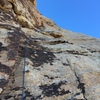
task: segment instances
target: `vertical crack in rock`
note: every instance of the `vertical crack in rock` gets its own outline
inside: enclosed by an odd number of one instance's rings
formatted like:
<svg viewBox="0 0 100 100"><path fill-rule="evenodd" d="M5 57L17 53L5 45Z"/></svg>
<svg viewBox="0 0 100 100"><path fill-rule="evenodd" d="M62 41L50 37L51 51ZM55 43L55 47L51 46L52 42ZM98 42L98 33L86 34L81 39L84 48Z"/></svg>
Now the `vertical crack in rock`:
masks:
<svg viewBox="0 0 100 100"><path fill-rule="evenodd" d="M74 67L74 70L71 66L70 62L67 60L68 63L70 68L74 74L77 80L78 84L77 88L81 90L81 94L82 93L85 100L87 100L87 98L85 96L85 85L84 87L85 84L81 82L80 77L79 78L76 72ZM74 94L72 98L75 98L73 97L77 95L75 95Z"/></svg>
<svg viewBox="0 0 100 100"><path fill-rule="evenodd" d="M81 82L80 77L79 78L75 71L74 70L74 73L77 79L78 83L78 87L77 88L81 90L81 94L82 93L85 100L87 100L87 98L85 96L85 85L84 87L85 84Z"/></svg>

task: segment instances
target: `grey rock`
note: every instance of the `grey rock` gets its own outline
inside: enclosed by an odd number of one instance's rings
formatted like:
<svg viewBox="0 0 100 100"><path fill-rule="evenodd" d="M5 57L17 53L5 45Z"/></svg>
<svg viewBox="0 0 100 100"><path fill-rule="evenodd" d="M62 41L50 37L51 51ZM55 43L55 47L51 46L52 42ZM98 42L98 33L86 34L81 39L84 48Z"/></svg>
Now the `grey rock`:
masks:
<svg viewBox="0 0 100 100"><path fill-rule="evenodd" d="M0 100L20 100L22 97L22 90L23 74L25 79L24 82L24 96L25 100L100 100L100 45L100 39L96 39L85 35L84 34L72 32L68 30L65 30L57 26L54 22L40 14L30 1L24 0L4 0L5 9L0 3L0 60L0 80L4 78L7 82L0 86ZM7 3L9 5L7 8ZM24 69L25 66L25 71Z"/></svg>

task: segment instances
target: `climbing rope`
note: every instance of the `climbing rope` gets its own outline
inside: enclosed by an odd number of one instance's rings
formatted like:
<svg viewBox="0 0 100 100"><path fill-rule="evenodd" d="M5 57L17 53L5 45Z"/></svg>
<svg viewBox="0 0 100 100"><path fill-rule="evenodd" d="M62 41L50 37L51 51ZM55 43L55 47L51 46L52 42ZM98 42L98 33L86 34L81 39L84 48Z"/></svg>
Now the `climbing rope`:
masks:
<svg viewBox="0 0 100 100"><path fill-rule="evenodd" d="M25 84L25 73L26 61L26 56L27 46L31 40L29 37L27 40L27 42L24 48L24 64L23 69L22 82L22 100L24 100L25 92L24 94Z"/></svg>
<svg viewBox="0 0 100 100"><path fill-rule="evenodd" d="M26 60L26 56L27 44L26 45L24 49L24 64L23 69L22 82L22 100L24 100L24 97L25 93L24 95L25 83L25 72Z"/></svg>

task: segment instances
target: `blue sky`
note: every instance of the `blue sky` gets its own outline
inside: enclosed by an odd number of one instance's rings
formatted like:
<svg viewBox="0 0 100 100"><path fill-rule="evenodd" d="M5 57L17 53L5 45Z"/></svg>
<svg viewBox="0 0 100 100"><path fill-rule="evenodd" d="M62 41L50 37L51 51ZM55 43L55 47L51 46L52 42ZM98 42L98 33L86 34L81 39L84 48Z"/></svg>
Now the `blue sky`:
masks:
<svg viewBox="0 0 100 100"><path fill-rule="evenodd" d="M51 19L59 26L65 29L70 30L74 32L78 32L89 35L90 36L97 38L100 38L100 0L37 0L37 7L40 13L47 17Z"/></svg>

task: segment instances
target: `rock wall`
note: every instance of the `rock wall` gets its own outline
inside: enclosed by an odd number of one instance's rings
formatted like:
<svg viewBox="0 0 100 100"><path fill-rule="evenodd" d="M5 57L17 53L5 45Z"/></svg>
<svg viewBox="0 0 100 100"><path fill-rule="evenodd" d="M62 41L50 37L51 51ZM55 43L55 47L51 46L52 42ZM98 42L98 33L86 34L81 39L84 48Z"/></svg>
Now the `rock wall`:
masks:
<svg viewBox="0 0 100 100"><path fill-rule="evenodd" d="M100 100L100 48L99 43L100 45L100 40L81 34L72 32L68 30L65 30L59 27L52 21L45 17L40 14L32 3L28 0L0 0L0 100L21 100L22 96L22 90L23 72L24 64L25 66L25 76L24 99L27 100ZM27 61L24 63L25 59Z"/></svg>

